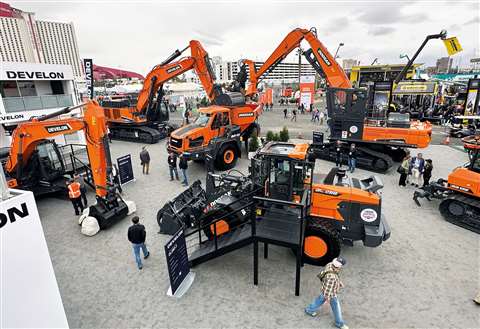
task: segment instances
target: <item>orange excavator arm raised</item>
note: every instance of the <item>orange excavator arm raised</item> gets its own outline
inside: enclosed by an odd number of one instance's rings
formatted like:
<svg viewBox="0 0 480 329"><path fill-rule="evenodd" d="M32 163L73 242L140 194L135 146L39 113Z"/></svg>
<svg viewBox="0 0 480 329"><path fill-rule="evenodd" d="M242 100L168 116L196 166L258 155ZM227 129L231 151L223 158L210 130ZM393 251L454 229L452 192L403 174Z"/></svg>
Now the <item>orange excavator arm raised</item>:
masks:
<svg viewBox="0 0 480 329"><path fill-rule="evenodd" d="M191 40L188 47L181 51L177 51L166 60L152 69L145 78L143 87L138 96L137 104L136 108L138 113L144 113L148 111L148 107L152 100L154 95L162 86L165 82L190 70L194 69L209 99L212 100L216 97L217 88L214 82L215 78L209 59L208 54L202 46L199 41ZM171 61L180 55L189 47L191 51L191 56L186 57L176 62Z"/></svg>
<svg viewBox="0 0 480 329"><path fill-rule="evenodd" d="M248 66L250 72L249 85L246 92L246 96L251 96L257 93L257 85L260 81L262 75L266 75L296 48L299 47L302 40L306 40L309 44L311 48L303 52L307 59L318 73L325 77L330 87L343 88L352 88L351 83L341 67L323 44L318 40L315 29L310 30L297 28L290 32L277 47L259 69L255 70L254 62L250 60L243 60L244 64Z"/></svg>
<svg viewBox="0 0 480 329"><path fill-rule="evenodd" d="M111 163L110 153L108 147L107 136L106 121L103 109L95 101L91 101L86 104L83 118L69 118L53 120L49 120L51 117L67 113L79 106L68 108L45 117L34 118L32 121L22 123L14 130L9 157L5 167L6 171L13 177L20 178L23 167L30 157L39 143L46 139L61 135L69 134L78 131L84 131L87 143L87 148L97 196L104 197L107 195L110 181Z"/></svg>

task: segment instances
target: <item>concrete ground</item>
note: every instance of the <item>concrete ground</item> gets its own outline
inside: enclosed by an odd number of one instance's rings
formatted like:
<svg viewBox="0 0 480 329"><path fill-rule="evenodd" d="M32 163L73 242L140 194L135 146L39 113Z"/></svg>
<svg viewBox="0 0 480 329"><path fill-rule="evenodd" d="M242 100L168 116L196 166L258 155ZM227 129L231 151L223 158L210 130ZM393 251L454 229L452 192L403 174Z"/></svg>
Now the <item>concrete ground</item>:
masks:
<svg viewBox="0 0 480 329"><path fill-rule="evenodd" d="M156 214L165 202L183 190L178 181L170 182L166 160L165 141L148 146L152 159L150 176L142 175L138 155L142 145L133 143L115 141L111 146L113 159L129 153L133 156L136 181L123 187L125 198L137 202L137 213L147 228L147 243L152 255L145 263L142 272L136 269L131 247L125 236L131 220L126 219L92 237L82 236L70 202L56 199L38 200L38 207L70 327L99 328L113 327L218 328L233 327L251 328L332 328L333 324L330 308L324 305L317 318L307 317L302 310L319 292L319 282L315 275L322 269L308 265L302 269L300 297L294 295L295 260L290 251L283 248L271 246L268 260L260 259L259 286L253 286L253 252L250 246L193 268L196 278L191 288L182 299L166 297L169 282L163 246L170 237L157 234ZM385 175L380 175L384 182L383 197L383 211L392 229L392 237L378 248L367 248L359 244L353 247L343 247L342 254L348 262L341 275L346 286L340 295L344 318L351 328L410 328L417 327L466 328L480 327L480 311L471 300L479 291L479 235L443 221L438 211L438 202L423 202L423 207L417 207L412 200L413 187L402 188L398 187L398 174L393 170ZM446 177L453 168L467 161L466 154L453 147L432 145L422 152L434 160L434 178ZM292 138L298 137L298 132L309 138L314 125L309 122L309 115L300 116L297 124L284 120L278 109L264 114L260 120L264 130L279 129L287 122ZM192 163L189 168L190 182L204 178L205 172L201 165ZM317 171L327 172L333 164L317 160ZM246 173L248 162L242 158L237 168ZM353 176L363 178L372 174L358 169ZM89 200L93 202L94 194L89 191Z"/></svg>

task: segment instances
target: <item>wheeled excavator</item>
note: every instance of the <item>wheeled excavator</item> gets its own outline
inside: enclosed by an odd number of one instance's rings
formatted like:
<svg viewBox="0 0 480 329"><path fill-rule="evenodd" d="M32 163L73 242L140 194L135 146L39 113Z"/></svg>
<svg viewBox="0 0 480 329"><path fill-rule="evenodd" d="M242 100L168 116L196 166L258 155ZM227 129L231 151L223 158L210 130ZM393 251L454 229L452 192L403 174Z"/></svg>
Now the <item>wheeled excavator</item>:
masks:
<svg viewBox="0 0 480 329"><path fill-rule="evenodd" d="M32 191L36 197L44 195L67 194L65 176L68 172L66 162L59 147L51 138L79 131L84 132L86 139L86 147L90 164L87 172L95 190L97 203L89 207L89 215L96 218L101 229L105 229L126 216L129 211L127 204L117 192L117 188L112 175L112 164L108 141L106 119L103 110L96 101L89 101L88 103L66 108L44 116L34 118L30 121L19 124L13 133L10 151L4 167L9 187ZM58 116L70 112L79 107L85 107L82 118L74 118L52 119Z"/></svg>
<svg viewBox="0 0 480 329"><path fill-rule="evenodd" d="M352 84L341 67L318 38L315 27L309 30L297 28L290 32L282 41L265 62L257 69L254 62L250 60L242 60L243 65L249 68L249 84L246 88L245 96L255 99L257 92L257 84L264 78L292 51L305 39L311 47L302 53L320 76L326 79L328 85L327 92L327 108L330 119L329 123L330 133L329 141L317 141L312 156L326 160L335 161L335 155L336 141L340 139L345 155L350 144L355 143L357 147L358 160L357 165L366 169L379 172L385 172L393 165L393 161L400 161L406 155L404 148L426 148L431 141L432 125L428 122L411 121L408 116L397 113L391 113L386 109L376 109L376 92L385 92L384 96L391 95L392 84L373 86L368 90L352 88ZM404 76L408 69L430 39L446 39L446 30L441 33L427 36L420 48L396 78L394 84L398 83ZM386 108L390 100L386 99Z"/></svg>
<svg viewBox="0 0 480 329"><path fill-rule="evenodd" d="M136 105L129 100L117 101L104 101L100 104L105 108L105 113L112 138L117 139L145 143L156 143L169 135L176 127L168 122L169 114L163 99L164 94L163 85L173 78L193 69L196 73L209 99L213 100L221 91L220 87L214 83L215 78L208 54L199 41L191 40L188 46L181 50L177 50L165 60L150 71L146 77L142 88L136 100ZM189 48L192 55L181 58L177 61L173 61L181 56Z"/></svg>
<svg viewBox="0 0 480 329"><path fill-rule="evenodd" d="M462 166L455 168L448 176L447 181L443 178L431 183L420 190L415 191L413 199L418 206L420 206L419 198L425 198L430 201L433 199L437 199L441 200L439 207L440 212L445 219L449 222L480 234L480 135L475 136L470 136L463 139L465 149L468 153L469 157L469 162Z"/></svg>

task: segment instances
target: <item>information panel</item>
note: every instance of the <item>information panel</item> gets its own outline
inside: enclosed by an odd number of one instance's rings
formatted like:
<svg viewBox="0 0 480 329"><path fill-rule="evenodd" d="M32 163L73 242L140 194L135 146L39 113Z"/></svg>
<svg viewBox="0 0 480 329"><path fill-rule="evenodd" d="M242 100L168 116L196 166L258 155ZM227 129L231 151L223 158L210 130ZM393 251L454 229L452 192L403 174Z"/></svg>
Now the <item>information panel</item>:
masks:
<svg viewBox="0 0 480 329"><path fill-rule="evenodd" d="M117 161L119 172L118 174L120 179L120 184L123 185L129 182L134 180L134 176L132 164L131 155L129 154L118 158L117 157Z"/></svg>
<svg viewBox="0 0 480 329"><path fill-rule="evenodd" d="M165 252L170 281L170 285L172 294L173 296L177 290L190 272L190 268L189 264L185 238L183 230L179 230L167 243L165 246Z"/></svg>

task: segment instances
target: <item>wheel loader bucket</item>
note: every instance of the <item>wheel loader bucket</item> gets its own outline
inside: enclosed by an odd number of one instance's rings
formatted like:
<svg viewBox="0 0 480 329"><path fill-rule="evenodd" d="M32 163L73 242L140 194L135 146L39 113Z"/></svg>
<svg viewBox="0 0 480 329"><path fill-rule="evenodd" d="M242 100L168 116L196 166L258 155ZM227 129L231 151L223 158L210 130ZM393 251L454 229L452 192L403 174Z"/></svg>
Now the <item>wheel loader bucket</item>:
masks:
<svg viewBox="0 0 480 329"><path fill-rule="evenodd" d="M118 206L112 207L111 209L107 209L102 203L96 202L98 203L89 207L89 216L93 216L97 219L99 226L101 230L105 229L111 226L115 223L126 217L128 213L128 207L126 203L122 200L118 198Z"/></svg>
<svg viewBox="0 0 480 329"><path fill-rule="evenodd" d="M198 179L187 189L173 199L167 202L157 213L157 222L160 228L159 233L171 235L175 234L180 229L185 229L194 226L197 222L196 220L202 215L207 203L205 190L201 187L201 183Z"/></svg>

